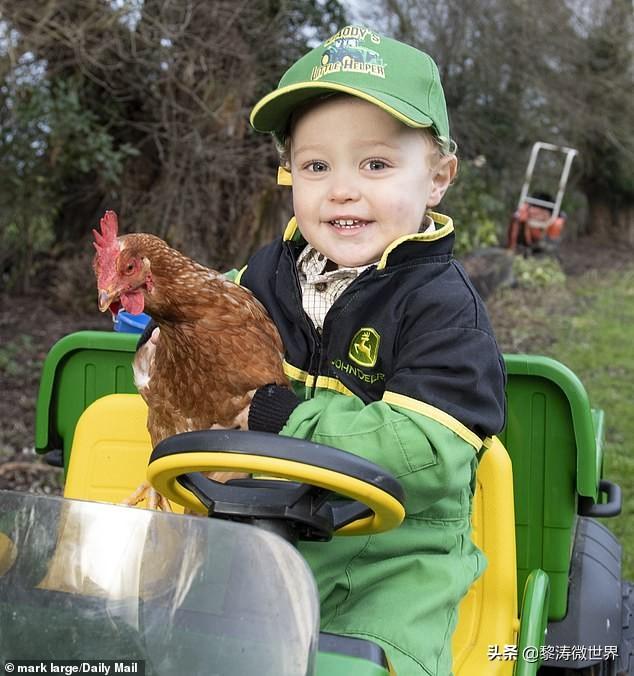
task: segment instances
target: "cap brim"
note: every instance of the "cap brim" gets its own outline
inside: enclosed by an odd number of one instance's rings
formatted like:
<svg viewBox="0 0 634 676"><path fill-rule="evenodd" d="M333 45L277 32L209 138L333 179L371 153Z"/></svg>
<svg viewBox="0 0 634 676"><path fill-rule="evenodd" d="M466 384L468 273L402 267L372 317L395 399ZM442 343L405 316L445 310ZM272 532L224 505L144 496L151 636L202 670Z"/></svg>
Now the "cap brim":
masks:
<svg viewBox="0 0 634 676"><path fill-rule="evenodd" d="M254 107L251 113L250 121L255 130L262 132L271 132L281 137L285 134L289 117L298 106L325 93L339 92L348 94L365 100L378 106L408 126L422 128L433 126L433 122L431 118L406 102L398 98L379 91L367 88L361 90L342 84L331 82L311 82L298 83L279 88L261 99Z"/></svg>

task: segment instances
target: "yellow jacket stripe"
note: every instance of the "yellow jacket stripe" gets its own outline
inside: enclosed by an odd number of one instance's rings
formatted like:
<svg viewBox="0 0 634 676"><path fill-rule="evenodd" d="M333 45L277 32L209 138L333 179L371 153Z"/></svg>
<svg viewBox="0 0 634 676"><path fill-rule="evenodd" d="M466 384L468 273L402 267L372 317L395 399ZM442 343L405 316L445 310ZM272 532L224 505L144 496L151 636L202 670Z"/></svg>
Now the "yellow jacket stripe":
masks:
<svg viewBox="0 0 634 676"><path fill-rule="evenodd" d="M451 415L431 405L398 393L387 391L383 395L382 400L387 404L400 407L420 414L437 421L454 432L478 451L483 447L482 439ZM283 366L285 374L290 378L303 383L308 387L316 386L320 388L332 390L353 397L354 393L336 378L324 376L315 377L300 369L284 361ZM490 438L486 438L485 443L490 445Z"/></svg>
<svg viewBox="0 0 634 676"><path fill-rule="evenodd" d="M399 394L394 392L386 391L381 399L390 405L397 406L421 414L438 422L450 429L465 441L475 448L476 452L480 450L483 444L482 440L473 432L451 415L433 406L404 395Z"/></svg>

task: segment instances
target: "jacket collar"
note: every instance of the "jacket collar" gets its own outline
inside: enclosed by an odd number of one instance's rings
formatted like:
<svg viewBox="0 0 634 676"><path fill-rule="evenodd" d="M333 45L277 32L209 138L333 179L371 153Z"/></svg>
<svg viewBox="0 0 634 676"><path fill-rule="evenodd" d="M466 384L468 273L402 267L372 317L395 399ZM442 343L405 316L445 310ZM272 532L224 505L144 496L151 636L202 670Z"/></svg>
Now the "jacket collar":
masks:
<svg viewBox="0 0 634 676"><path fill-rule="evenodd" d="M448 237L454 233L453 220L448 216L435 212L428 212L437 227L434 232L408 234L398 238L388 245L377 264L377 270L384 269L388 264L396 262L397 254L405 248L410 248L403 246L412 243L425 243L440 242L449 244L449 246L433 247L434 251L430 252L425 251L425 254L450 254L454 237ZM298 228L296 218L292 216L283 234L283 241L298 243L305 242Z"/></svg>

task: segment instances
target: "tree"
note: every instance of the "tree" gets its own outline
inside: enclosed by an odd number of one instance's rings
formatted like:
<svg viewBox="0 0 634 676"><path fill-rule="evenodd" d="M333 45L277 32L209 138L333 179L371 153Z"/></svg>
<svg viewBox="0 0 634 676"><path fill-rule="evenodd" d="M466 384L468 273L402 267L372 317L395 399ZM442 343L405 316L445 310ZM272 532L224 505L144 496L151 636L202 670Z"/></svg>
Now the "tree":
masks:
<svg viewBox="0 0 634 676"><path fill-rule="evenodd" d="M41 166L47 166L56 208L46 216L52 225L54 241L77 246L78 238L89 233L106 207L118 210L125 230L150 230L202 261L220 267L240 264L260 241L269 239L282 228L281 214L288 211L288 195L275 187L275 155L269 138L253 133L248 124L248 111L261 95L273 88L286 65L306 50L308 41L325 38L344 17L336 0L263 0L259 2L220 0L209 2L156 0L111 2L104 0L0 0L12 66L3 76L4 112L10 126L15 123L12 105L20 87L47 93L51 102L70 95L77 104L72 115L47 118L43 111L33 109L27 125L40 129L39 152ZM0 171L15 173L15 164L5 155ZM3 209L0 185L0 222L4 227L10 219ZM26 176L22 182L26 195L34 183ZM27 71L17 87L16 71Z"/></svg>
<svg viewBox="0 0 634 676"><path fill-rule="evenodd" d="M627 0L570 0L566 2L505 0L384 0L369 19L380 24L390 34L430 53L438 63L447 99L453 133L463 159L487 158L480 176L493 199L491 215L505 221L496 204L512 208L517 197L530 146L539 140L578 148L580 160L574 170L573 180L586 196L589 216L587 231L609 233L611 237L624 237L634 243L632 174L634 169L633 139L628 127L633 116L632 79L632 6Z"/></svg>
<svg viewBox="0 0 634 676"><path fill-rule="evenodd" d="M576 47L569 56L568 67L554 76L554 88L560 92L560 111L566 117L572 142L579 150L583 169L580 184L588 200L589 231L617 240L634 244L634 138L631 132L631 122L634 117L632 40L634 36L632 6L627 0L607 0L603 2L589 2L579 3L575 27Z"/></svg>
<svg viewBox="0 0 634 676"><path fill-rule="evenodd" d="M5 77L0 89L0 156L4 159L0 164L0 212L3 226L0 230L0 267L6 284L26 291L37 269L38 255L49 251L55 240L52 224L61 212L64 194L71 180L88 176L95 186L104 189L115 186L121 176L124 160L135 152L127 143L114 150L113 140L91 111L82 110L75 92L64 80L54 84L25 77L18 67Z"/></svg>

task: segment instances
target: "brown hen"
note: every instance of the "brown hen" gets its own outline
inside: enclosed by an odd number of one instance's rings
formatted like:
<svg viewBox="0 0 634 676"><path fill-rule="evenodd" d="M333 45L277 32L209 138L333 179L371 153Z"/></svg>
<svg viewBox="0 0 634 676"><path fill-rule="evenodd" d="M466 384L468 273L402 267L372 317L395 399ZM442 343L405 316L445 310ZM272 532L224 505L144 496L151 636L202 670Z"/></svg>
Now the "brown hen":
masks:
<svg viewBox="0 0 634 676"><path fill-rule="evenodd" d="M249 291L228 280L221 274L197 263L170 247L158 237L148 234L130 234L118 236L117 215L108 210L100 222L101 232L94 230L96 254L94 262L101 311L111 310L114 316L120 308L135 314L146 311L158 325L160 332L138 350L133 364L136 386L148 406L148 428L153 447L164 438L177 433L214 427L246 427L246 416L253 394L258 387L270 384L289 385L282 368L283 346L278 331L262 305ZM152 507L157 499L164 509L169 503L144 484L126 502L132 505L147 497ZM241 475L227 472L213 473L212 478L223 481Z"/></svg>

